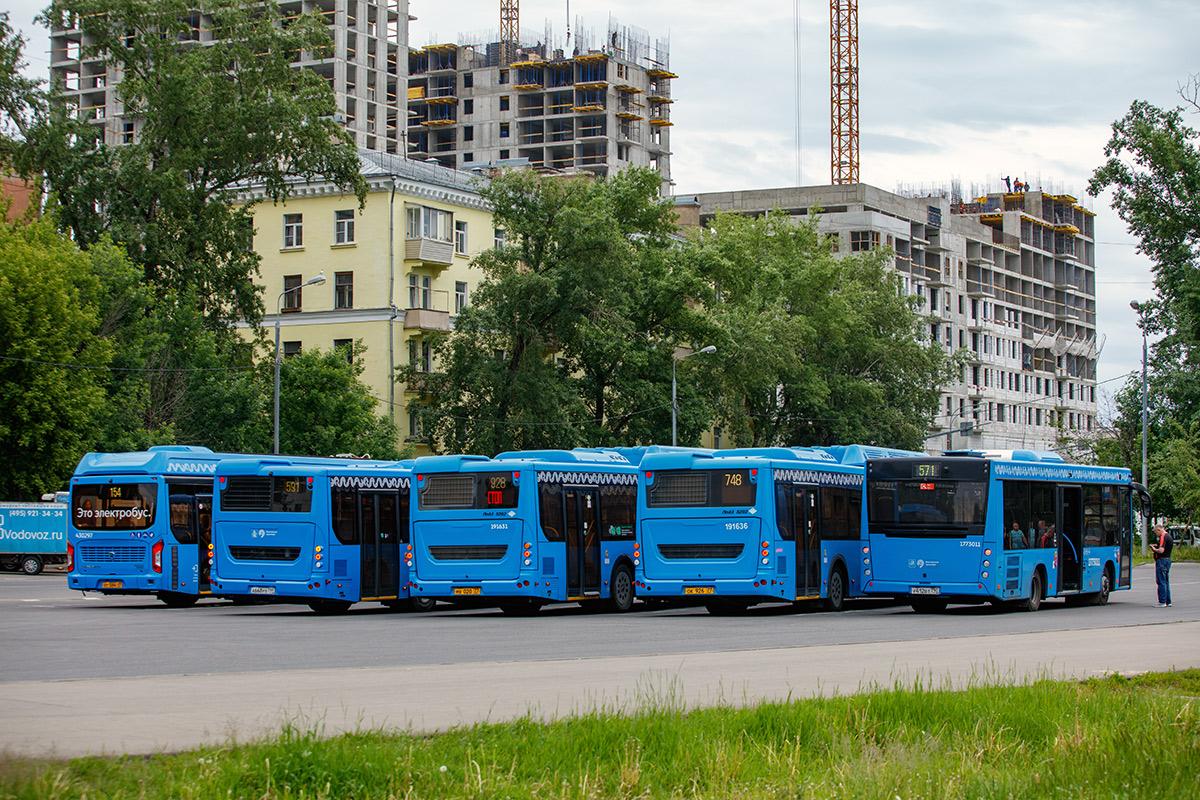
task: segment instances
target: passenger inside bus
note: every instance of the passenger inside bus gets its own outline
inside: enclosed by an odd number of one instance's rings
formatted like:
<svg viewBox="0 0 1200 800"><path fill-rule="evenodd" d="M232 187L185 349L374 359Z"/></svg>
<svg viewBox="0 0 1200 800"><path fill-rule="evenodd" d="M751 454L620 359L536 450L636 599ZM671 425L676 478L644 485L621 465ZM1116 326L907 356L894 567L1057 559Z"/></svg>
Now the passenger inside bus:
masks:
<svg viewBox="0 0 1200 800"><path fill-rule="evenodd" d="M1025 533L1022 529L1020 524L1015 518L1012 523L1011 529L1008 534L1007 549L1011 550L1024 549L1028 547L1028 541Z"/></svg>

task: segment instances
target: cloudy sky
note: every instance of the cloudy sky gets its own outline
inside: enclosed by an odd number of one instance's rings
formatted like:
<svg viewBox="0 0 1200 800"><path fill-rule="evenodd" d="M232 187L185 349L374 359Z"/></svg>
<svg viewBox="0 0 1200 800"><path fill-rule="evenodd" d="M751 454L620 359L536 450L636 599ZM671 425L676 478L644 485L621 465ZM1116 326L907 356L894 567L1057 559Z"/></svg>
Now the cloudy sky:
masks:
<svg viewBox="0 0 1200 800"><path fill-rule="evenodd" d="M1086 195L1087 178L1102 161L1111 126L1137 98L1170 108L1179 105L1178 86L1200 70L1196 34L1200 29L1200 4L1194 0L959 0L865 0L859 4L861 180L884 189L941 187L959 179L965 189L997 190L1004 175L1019 176L1050 190L1072 194L1097 213L1098 328L1107 338L1098 373L1105 397L1121 385L1120 376L1140 368L1140 335L1128 302L1152 296L1149 265L1103 196L1093 199ZM523 0L520 5L522 38L541 40L548 20L557 39L569 24L602 39L610 19L670 42L670 69L680 76L673 86L672 173L678 193L829 183L829 13L827 0ZM410 0L412 46L490 38L499 27L499 0ZM48 68L46 33L31 23L43 0L10 0L11 20L28 35L30 71L44 75ZM799 157L796 132L797 102L800 120Z"/></svg>

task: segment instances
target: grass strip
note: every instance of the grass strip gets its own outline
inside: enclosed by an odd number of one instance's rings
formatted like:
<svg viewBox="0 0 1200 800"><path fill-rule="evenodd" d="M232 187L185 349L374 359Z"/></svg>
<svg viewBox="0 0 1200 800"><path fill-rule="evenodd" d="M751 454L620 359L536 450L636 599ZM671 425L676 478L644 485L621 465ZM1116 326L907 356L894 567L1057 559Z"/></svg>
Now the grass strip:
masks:
<svg viewBox="0 0 1200 800"><path fill-rule="evenodd" d="M270 741L146 757L84 758L62 763L10 759L0 762L0 798L245 798L252 800L283 798L551 798L565 800L600 798L903 798L1200 798L1200 669L1182 671L1074 682L1039 680L1028 685L980 686L957 691L921 683L875 689L851 696L762 704L754 707L686 710L667 697L630 714L597 713L546 724L531 718L429 735L363 731L324 739L318 726L290 725Z"/></svg>

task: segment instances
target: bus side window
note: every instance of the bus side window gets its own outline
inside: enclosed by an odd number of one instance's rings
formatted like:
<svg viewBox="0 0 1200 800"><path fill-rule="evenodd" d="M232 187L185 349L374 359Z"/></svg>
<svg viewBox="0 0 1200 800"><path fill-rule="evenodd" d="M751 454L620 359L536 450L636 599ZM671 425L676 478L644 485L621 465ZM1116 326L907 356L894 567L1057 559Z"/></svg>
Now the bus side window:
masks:
<svg viewBox="0 0 1200 800"><path fill-rule="evenodd" d="M170 520L172 533L180 544L191 544L196 542L196 527L193 512L193 497L188 495L171 495L170 500Z"/></svg>
<svg viewBox="0 0 1200 800"><path fill-rule="evenodd" d="M358 545L356 495L356 491L352 489L334 489L332 493L332 513L333 531L340 544Z"/></svg>
<svg viewBox="0 0 1200 800"><path fill-rule="evenodd" d="M547 482L539 484L538 488L539 510L539 519L543 534L548 541L556 542L564 540L562 535L564 516L562 488L558 483Z"/></svg>
<svg viewBox="0 0 1200 800"><path fill-rule="evenodd" d="M636 485L605 484L600 487L601 534L603 539L629 539L635 536L636 498Z"/></svg>
<svg viewBox="0 0 1200 800"><path fill-rule="evenodd" d="M775 486L776 523L780 539L789 540L793 539L789 508L789 485L778 483Z"/></svg>

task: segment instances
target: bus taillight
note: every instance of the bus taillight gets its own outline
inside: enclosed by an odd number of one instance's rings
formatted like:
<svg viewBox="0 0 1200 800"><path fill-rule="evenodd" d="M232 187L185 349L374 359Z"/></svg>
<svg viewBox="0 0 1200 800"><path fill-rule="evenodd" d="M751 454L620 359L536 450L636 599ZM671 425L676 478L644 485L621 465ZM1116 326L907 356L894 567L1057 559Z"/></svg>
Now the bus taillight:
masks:
<svg viewBox="0 0 1200 800"><path fill-rule="evenodd" d="M155 573L162 573L162 560L163 542L159 541L154 544L152 551L152 568Z"/></svg>
<svg viewBox="0 0 1200 800"><path fill-rule="evenodd" d="M68 542L67 545L67 571L69 572L74 570L74 547L72 543Z"/></svg>

